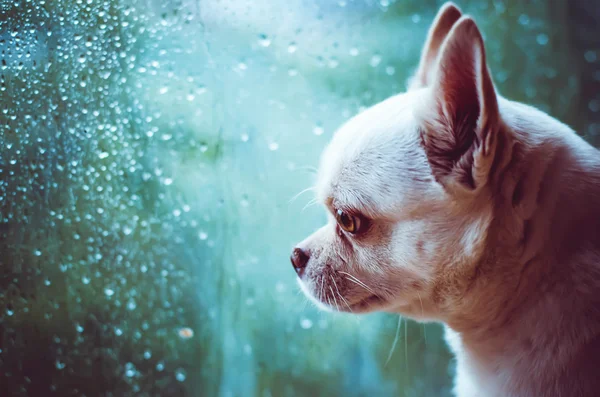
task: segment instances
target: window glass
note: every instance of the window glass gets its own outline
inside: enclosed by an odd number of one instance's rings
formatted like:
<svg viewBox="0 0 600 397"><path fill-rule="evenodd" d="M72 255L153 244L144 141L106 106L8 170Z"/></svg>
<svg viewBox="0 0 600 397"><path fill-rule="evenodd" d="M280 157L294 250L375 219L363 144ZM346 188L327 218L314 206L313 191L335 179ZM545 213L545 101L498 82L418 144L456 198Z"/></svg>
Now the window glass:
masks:
<svg viewBox="0 0 600 397"><path fill-rule="evenodd" d="M439 325L421 325L390 314L350 315L318 312L299 292L289 260L291 246L325 222L325 210L312 202L312 192L299 193L312 185L320 153L338 126L360 110L402 90L415 67L428 27L441 3L433 1L313 0L13 0L0 3L0 384L7 396L304 396L309 395L448 396L454 368ZM485 35L489 63L499 91L504 95L536 106L569 124L594 143L599 129L598 9L587 1L462 1L461 8L475 17Z"/></svg>

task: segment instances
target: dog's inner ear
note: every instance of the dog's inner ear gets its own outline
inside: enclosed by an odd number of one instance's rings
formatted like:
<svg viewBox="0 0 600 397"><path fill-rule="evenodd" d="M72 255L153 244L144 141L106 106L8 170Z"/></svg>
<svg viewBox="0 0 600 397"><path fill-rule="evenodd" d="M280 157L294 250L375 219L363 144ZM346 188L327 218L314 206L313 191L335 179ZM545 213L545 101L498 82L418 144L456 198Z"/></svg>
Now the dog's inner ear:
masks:
<svg viewBox="0 0 600 397"><path fill-rule="evenodd" d="M423 107L417 111L417 116L421 119L422 131L422 142L429 160L435 178L444 185L457 182L459 186L472 190L486 183L492 160L499 115L496 93L486 63L483 39L474 21L469 17L463 16L455 23L441 47L430 86L429 96L423 103Z"/></svg>
<svg viewBox="0 0 600 397"><path fill-rule="evenodd" d="M439 10L431 26L424 46L421 55L419 65L414 76L409 85L409 90L427 86L431 83L432 77L437 61L438 54L444 40L455 23L461 16L461 12L457 6L450 2L446 2Z"/></svg>

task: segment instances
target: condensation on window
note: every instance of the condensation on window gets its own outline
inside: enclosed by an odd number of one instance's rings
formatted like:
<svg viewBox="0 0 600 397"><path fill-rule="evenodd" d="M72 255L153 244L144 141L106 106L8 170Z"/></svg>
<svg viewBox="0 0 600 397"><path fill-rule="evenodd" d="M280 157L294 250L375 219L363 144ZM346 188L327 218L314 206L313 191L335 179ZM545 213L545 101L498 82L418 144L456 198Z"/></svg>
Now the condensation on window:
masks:
<svg viewBox="0 0 600 397"><path fill-rule="evenodd" d="M296 194L311 186L321 150L340 124L366 107L403 90L417 62L421 45L440 2L409 1L225 0L11 0L0 5L0 386L10 396L304 396L309 395L448 396L454 368L438 325L422 325L390 314L373 314L362 317L319 312L299 292L288 258L291 246L325 221L325 210L311 203L311 193ZM574 126L591 141L598 140L600 107L597 26L598 10L580 8L567 12L567 2L463 1L460 7L475 16L483 31L495 82L503 95L535 105Z"/></svg>

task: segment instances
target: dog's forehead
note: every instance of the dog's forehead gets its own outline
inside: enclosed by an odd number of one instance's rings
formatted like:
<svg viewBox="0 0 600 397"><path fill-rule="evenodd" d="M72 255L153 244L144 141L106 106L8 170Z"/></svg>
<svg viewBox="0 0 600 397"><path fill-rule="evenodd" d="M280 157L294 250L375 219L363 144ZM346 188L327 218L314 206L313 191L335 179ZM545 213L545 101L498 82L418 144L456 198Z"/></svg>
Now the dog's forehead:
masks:
<svg viewBox="0 0 600 397"><path fill-rule="evenodd" d="M418 126L412 110L423 95L419 90L394 96L368 109L351 119L338 130L322 156L317 185L317 193L320 200L326 203L333 201L334 206L358 209L378 215L395 210L409 196L415 195L420 183L429 183L431 175L424 152L421 146Z"/></svg>

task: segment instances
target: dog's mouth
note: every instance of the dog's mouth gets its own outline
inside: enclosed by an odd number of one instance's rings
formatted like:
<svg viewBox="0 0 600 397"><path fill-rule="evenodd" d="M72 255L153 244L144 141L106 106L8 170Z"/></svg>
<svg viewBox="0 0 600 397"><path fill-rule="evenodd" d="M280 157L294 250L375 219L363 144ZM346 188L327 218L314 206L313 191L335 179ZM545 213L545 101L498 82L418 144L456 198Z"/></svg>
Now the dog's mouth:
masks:
<svg viewBox="0 0 600 397"><path fill-rule="evenodd" d="M300 278L296 278L301 289L308 298L319 308L326 311L334 311L357 314L360 313L366 313L381 310L387 305L388 301L379 295L372 293L363 297L357 299L349 297L345 297L337 283L334 283L333 286L323 284L327 277L319 277L314 285L308 284Z"/></svg>
<svg viewBox="0 0 600 397"><path fill-rule="evenodd" d="M380 308L385 304L385 300L381 297L373 294L366 297L354 303L349 304L348 306L340 307L341 311L353 313L361 313L373 311Z"/></svg>

